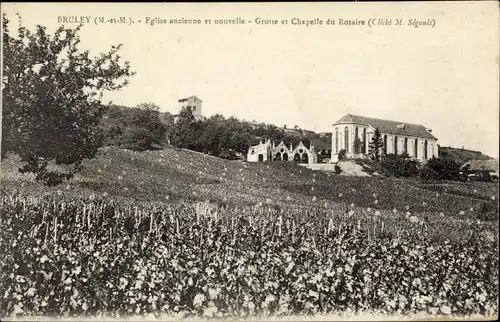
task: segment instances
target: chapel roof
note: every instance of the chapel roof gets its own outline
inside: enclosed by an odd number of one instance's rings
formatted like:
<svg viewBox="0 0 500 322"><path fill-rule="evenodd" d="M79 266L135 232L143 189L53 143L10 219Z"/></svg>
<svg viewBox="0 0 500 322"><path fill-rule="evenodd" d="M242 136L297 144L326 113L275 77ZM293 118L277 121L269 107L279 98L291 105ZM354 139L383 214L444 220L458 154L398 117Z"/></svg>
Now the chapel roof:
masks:
<svg viewBox="0 0 500 322"><path fill-rule="evenodd" d="M351 114L347 114L334 124L355 123L369 125L374 128L378 128L381 133L385 133L399 135L404 135L411 136L428 139L437 140L437 138L431 134L425 126L417 124L413 124L405 122L381 119L362 116L355 115Z"/></svg>

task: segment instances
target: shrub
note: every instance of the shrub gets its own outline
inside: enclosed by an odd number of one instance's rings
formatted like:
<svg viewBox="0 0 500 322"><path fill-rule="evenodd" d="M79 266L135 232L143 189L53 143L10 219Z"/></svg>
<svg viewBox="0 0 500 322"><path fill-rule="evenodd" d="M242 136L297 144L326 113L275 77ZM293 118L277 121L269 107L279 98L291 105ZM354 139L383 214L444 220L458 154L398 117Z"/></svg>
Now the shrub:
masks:
<svg viewBox="0 0 500 322"><path fill-rule="evenodd" d="M419 176L422 180L426 181L435 180L440 180L439 175L434 169L424 166L419 171Z"/></svg>
<svg viewBox="0 0 500 322"><path fill-rule="evenodd" d="M357 137L356 137L353 143L354 147L354 153L359 154L357 153L361 153L361 151L363 144L361 140Z"/></svg>
<svg viewBox="0 0 500 322"><path fill-rule="evenodd" d="M393 175L397 177L409 177L417 175L418 171L417 161L412 160L407 157L407 155L398 155L390 154L383 158L381 162L382 167Z"/></svg>
<svg viewBox="0 0 500 322"><path fill-rule="evenodd" d="M346 157L346 151L345 149L341 149L338 154L338 158L339 162L340 160L344 160Z"/></svg>
<svg viewBox="0 0 500 322"><path fill-rule="evenodd" d="M485 182L492 182L492 177L488 171L486 170L480 170L476 172L474 177L473 178L474 181Z"/></svg>
<svg viewBox="0 0 500 322"><path fill-rule="evenodd" d="M342 171L339 165L335 164L334 169L336 174L341 174Z"/></svg>
<svg viewBox="0 0 500 322"><path fill-rule="evenodd" d="M432 158L423 166L420 172L420 178L427 180L431 179L434 180L460 180L460 165L456 162L454 160L448 159Z"/></svg>

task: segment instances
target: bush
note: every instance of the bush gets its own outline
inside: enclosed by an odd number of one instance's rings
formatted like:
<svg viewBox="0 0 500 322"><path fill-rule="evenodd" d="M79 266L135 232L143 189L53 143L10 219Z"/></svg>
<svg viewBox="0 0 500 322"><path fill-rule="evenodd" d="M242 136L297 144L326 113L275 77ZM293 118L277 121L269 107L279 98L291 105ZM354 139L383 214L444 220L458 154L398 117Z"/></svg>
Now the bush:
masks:
<svg viewBox="0 0 500 322"><path fill-rule="evenodd" d="M481 170L476 172L472 179L473 181L484 182L492 182L492 177L488 171L486 170Z"/></svg>
<svg viewBox="0 0 500 322"><path fill-rule="evenodd" d="M339 166L336 164L335 163L334 169L336 174L341 174L342 170L341 170L340 166Z"/></svg>
<svg viewBox="0 0 500 322"><path fill-rule="evenodd" d="M338 160L340 161L345 159L346 157L346 151L345 149L341 149L338 154Z"/></svg>
<svg viewBox="0 0 500 322"><path fill-rule="evenodd" d="M229 160L237 160L238 158L235 152L231 150L225 150L220 153L219 157L222 158Z"/></svg>
<svg viewBox="0 0 500 322"><path fill-rule="evenodd" d="M390 154L383 158L381 162L382 167L388 171L392 175L396 177L407 177L416 176L418 173L418 165L417 161L412 160L404 155L398 155Z"/></svg>
<svg viewBox="0 0 500 322"><path fill-rule="evenodd" d="M450 159L432 158L423 166L419 174L422 179L427 180L460 180L460 165L455 161Z"/></svg>
<svg viewBox="0 0 500 322"><path fill-rule="evenodd" d="M430 181L430 180L434 181L436 180L440 180L439 173L433 169L429 167L423 166L419 171L419 176L422 180L426 181Z"/></svg>

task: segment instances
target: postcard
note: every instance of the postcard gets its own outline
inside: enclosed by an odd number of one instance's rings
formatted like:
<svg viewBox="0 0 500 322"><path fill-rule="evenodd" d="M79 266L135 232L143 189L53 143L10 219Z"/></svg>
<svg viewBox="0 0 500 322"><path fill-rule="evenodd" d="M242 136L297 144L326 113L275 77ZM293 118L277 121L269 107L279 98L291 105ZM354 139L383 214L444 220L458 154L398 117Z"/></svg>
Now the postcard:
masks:
<svg viewBox="0 0 500 322"><path fill-rule="evenodd" d="M495 1L435 1L429 2L257 3L2 3L2 66L0 200L0 319L5 320L149 320L330 320L490 320L498 318L499 199L499 7Z"/></svg>

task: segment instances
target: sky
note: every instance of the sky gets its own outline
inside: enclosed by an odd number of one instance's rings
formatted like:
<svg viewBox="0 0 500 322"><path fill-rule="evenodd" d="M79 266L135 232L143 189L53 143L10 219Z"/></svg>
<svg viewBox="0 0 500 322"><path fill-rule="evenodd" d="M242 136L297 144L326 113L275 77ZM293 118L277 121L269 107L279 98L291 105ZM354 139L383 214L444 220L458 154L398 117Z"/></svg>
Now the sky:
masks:
<svg viewBox="0 0 500 322"><path fill-rule="evenodd" d="M80 16L112 18L123 16L134 20L135 24L84 24L81 33L81 47L96 55L109 49L111 45L122 44L121 56L130 63L136 73L127 87L118 92L108 93L103 97L117 104L132 106L145 102L157 103L163 111L176 112L178 99L194 95L203 100L202 112L206 117L218 113L243 119L301 128L322 132L330 132L333 124L347 113L426 125L438 137L440 145L478 150L496 158L499 154L499 11L497 2L460 2L344 3L230 4L226 3L140 4L68 3L64 4L32 3L2 3L2 11L12 19L15 12L20 14L26 27L33 29L36 24L42 24L52 32L60 25L61 17ZM327 19L367 20L372 18L392 18L393 26L326 25ZM146 17L166 19L200 19L203 23L198 25L180 24L145 24ZM293 17L303 20L322 19L323 25L306 26L290 24ZM408 25L409 19L434 20L434 27L421 26L417 28ZM214 19L244 19L246 24L230 25L215 25ZM279 21L276 25L257 24L255 18ZM394 26L395 19L403 19L404 26ZM212 19L212 24L204 24L204 19ZM77 25L66 23L66 28Z"/></svg>

